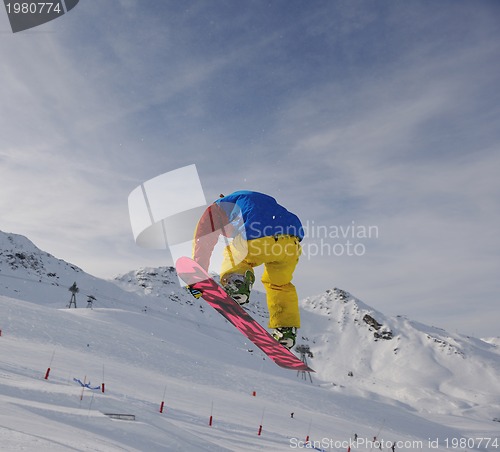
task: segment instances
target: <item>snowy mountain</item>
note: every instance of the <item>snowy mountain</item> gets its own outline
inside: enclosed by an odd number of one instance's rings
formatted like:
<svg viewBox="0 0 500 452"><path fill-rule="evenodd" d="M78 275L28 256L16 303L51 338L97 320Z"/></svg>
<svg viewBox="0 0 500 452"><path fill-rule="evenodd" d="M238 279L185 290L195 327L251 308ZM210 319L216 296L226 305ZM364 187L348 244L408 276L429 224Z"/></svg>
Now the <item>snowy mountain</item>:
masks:
<svg viewBox="0 0 500 452"><path fill-rule="evenodd" d="M500 357L497 345L474 338L449 333L440 328L430 327L401 316L390 318L368 306L345 291L334 289L322 295L305 299L302 304L306 326L302 330L315 352L315 361L320 363L320 373L322 378L355 387L364 393L373 392L418 411L436 412L454 414L464 410L486 412L492 417L498 412L500 399Z"/></svg>
<svg viewBox="0 0 500 452"><path fill-rule="evenodd" d="M105 281L88 274L76 266L56 258L50 254L41 250L25 237L14 234L8 234L0 231L0 294L11 297L33 302L54 308L61 308L68 305L71 297L69 289L75 281L79 290L77 297L77 307L86 307L89 295L96 298L95 307L103 306L110 307L125 303L138 303L137 296L131 296L109 281Z"/></svg>
<svg viewBox="0 0 500 452"><path fill-rule="evenodd" d="M196 300L184 290L180 288L180 283L174 267L160 267L158 268L143 268L117 276L114 280L115 284L127 291L133 293L143 296L151 297L155 299L155 305L159 305L164 306L166 310L176 305L189 306L194 306L199 309L190 310L184 313L190 317L193 315L211 318L220 316L202 300ZM267 325L268 315L265 305L265 294L255 291L252 295L252 304L248 307L248 311L258 320L264 325Z"/></svg>
<svg viewBox="0 0 500 452"><path fill-rule="evenodd" d="M305 448L305 439L310 436L310 445L325 450L374 450L378 445L368 443L376 435L385 451L396 441L396 450L499 450L500 358L497 339L481 340L422 325L404 317L387 317L346 292L336 288L302 300L301 344L308 345L314 356L308 362L316 371L311 384L305 376L276 367L226 321L201 300L194 300L180 287L174 269L169 267L140 269L117 277L115 281L103 281L40 250L24 237L0 232L0 438L3 450L53 451L80 450L114 451L285 450ZM268 317L263 294L253 294L252 314L265 325ZM71 294L68 289L76 281L78 309L67 309ZM74 378L98 388L105 382L105 392L82 387ZM109 418L106 414L129 414L128 420ZM86 309L89 294L96 298L92 309ZM162 414L159 410L161 401L166 403ZM357 434L358 442L348 444Z"/></svg>

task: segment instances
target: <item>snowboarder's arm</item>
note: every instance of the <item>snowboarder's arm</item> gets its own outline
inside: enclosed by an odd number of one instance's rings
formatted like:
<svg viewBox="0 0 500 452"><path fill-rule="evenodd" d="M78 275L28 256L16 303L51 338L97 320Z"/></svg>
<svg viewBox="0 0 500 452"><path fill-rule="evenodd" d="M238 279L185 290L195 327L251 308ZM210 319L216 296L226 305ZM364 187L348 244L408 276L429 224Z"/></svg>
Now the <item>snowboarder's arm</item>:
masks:
<svg viewBox="0 0 500 452"><path fill-rule="evenodd" d="M200 219L196 228L193 246L193 259L198 263L206 270L208 270L211 256L214 248L217 243L220 234L223 233L223 228L227 225L228 221L226 214L218 205L214 203L207 208Z"/></svg>

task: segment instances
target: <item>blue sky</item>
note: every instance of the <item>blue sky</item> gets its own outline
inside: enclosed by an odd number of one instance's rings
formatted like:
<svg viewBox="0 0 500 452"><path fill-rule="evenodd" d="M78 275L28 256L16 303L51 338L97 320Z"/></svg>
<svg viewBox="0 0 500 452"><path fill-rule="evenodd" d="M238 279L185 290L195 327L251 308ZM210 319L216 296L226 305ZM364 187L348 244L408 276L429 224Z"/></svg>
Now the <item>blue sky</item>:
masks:
<svg viewBox="0 0 500 452"><path fill-rule="evenodd" d="M294 277L301 298L334 287L344 288L388 315L403 314L426 323L473 335L499 335L500 295L500 205L500 3L496 1L206 1L82 0L76 8L63 17L31 30L12 35L6 14L0 14L2 69L0 89L0 216L0 230L26 235L41 248L98 276L109 277L143 266L172 265L165 251L145 251L134 244L127 211L127 196L139 184L158 175L195 162L208 200L240 188L270 193L313 229L377 226L377 237L353 239L362 255L348 256L346 238L310 238L304 242L306 253Z"/></svg>

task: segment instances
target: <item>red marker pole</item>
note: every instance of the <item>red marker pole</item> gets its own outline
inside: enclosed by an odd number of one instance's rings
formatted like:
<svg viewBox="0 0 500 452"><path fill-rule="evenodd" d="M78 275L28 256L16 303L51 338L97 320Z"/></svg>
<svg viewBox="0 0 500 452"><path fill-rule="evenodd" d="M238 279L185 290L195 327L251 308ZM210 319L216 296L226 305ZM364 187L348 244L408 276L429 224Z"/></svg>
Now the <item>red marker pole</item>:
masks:
<svg viewBox="0 0 500 452"><path fill-rule="evenodd" d="M212 426L213 418L213 400L211 403L211 408L209 420L209 426Z"/></svg>
<svg viewBox="0 0 500 452"><path fill-rule="evenodd" d="M162 400L160 406L160 413L163 413L164 407L164 401L166 393L166 391L167 387L165 386L163 395Z"/></svg>
<svg viewBox="0 0 500 452"><path fill-rule="evenodd" d="M55 355L55 350L54 350L50 361L49 366L46 371L44 379L47 380L48 380L49 375L51 370L52 363Z"/></svg>
<svg viewBox="0 0 500 452"><path fill-rule="evenodd" d="M258 436L261 436L262 430L262 426L265 412L265 408L264 407L262 414L261 420L258 432Z"/></svg>
<svg viewBox="0 0 500 452"><path fill-rule="evenodd" d="M312 419L309 424L308 431L305 441L305 444L308 444L309 443L310 433L312 423Z"/></svg>

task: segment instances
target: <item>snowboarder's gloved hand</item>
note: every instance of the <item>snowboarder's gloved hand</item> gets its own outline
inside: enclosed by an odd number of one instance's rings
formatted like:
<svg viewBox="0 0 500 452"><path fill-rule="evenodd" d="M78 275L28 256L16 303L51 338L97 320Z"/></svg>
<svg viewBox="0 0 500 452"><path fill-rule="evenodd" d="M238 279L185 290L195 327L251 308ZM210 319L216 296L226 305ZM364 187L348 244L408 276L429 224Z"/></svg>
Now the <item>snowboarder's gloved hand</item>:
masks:
<svg viewBox="0 0 500 452"><path fill-rule="evenodd" d="M194 288L193 286L189 285L185 287L191 294L193 296L197 299L198 299L202 296L202 292L199 290Z"/></svg>

